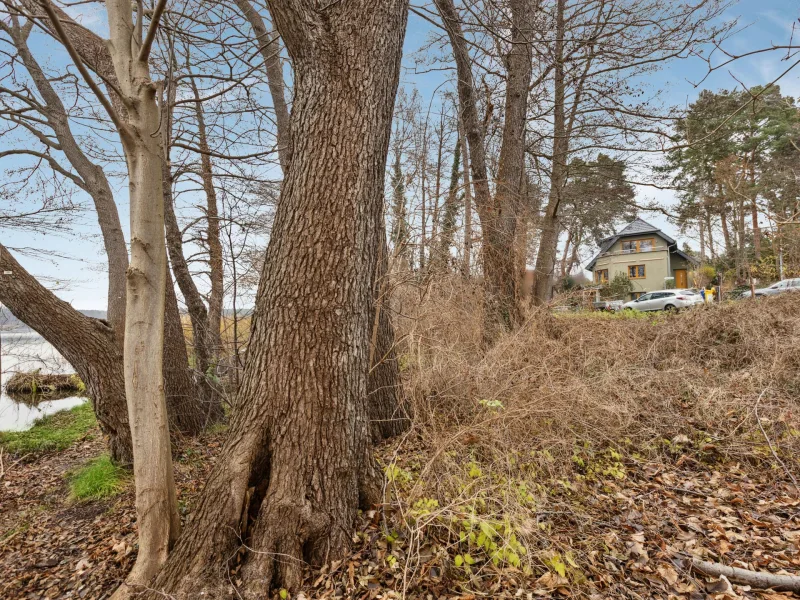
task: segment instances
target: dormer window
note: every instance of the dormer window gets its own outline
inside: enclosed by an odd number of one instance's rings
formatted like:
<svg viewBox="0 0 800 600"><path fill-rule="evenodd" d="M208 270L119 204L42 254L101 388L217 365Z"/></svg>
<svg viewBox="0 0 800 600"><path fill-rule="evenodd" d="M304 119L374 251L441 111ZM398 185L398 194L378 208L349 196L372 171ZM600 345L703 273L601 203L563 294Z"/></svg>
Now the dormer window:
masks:
<svg viewBox="0 0 800 600"><path fill-rule="evenodd" d="M655 248L655 240L651 238L642 240L624 241L622 243L622 249L624 254L638 253L643 252L652 252Z"/></svg>

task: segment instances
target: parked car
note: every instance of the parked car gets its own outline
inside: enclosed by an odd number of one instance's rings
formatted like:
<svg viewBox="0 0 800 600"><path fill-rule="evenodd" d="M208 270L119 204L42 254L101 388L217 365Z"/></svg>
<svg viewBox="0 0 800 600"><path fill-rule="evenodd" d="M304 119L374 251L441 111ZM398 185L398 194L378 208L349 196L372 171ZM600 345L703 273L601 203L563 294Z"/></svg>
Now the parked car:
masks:
<svg viewBox="0 0 800 600"><path fill-rule="evenodd" d="M783 280L765 288L755 289L755 298L777 295L788 292L796 292L800 291L800 278ZM747 290L741 293L741 298L750 298L751 294L750 290Z"/></svg>
<svg viewBox="0 0 800 600"><path fill-rule="evenodd" d="M662 310L669 311L692 307L704 303L703 297L691 290L678 289L680 290L665 290L649 292L641 296L637 299L624 304L624 308L641 312Z"/></svg>

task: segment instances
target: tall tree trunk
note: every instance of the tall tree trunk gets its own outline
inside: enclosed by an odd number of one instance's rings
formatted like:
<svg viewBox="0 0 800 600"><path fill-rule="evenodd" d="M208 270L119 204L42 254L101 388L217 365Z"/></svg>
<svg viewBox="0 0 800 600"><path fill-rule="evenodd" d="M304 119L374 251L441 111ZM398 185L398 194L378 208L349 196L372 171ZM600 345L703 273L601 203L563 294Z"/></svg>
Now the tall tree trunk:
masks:
<svg viewBox="0 0 800 600"><path fill-rule="evenodd" d="M716 259L716 251L714 243L713 228L711 217L710 213L706 210L705 216L707 239L708 243L709 255L712 261Z"/></svg>
<svg viewBox="0 0 800 600"><path fill-rule="evenodd" d="M165 310L165 348L164 363L168 409L173 405L173 396L182 397L187 404L179 419L173 419L174 410L170 411L171 423L197 433L210 423L218 421L223 415L219 394L207 374L215 363L213 350L214 344L208 311L191 275L183 250L182 234L175 214L171 165L169 158L173 118L172 110L177 92L174 82L170 80L160 108L162 143L164 150L164 159L162 163L162 185L164 201L164 219L167 254L186 305L192 330L194 368L191 374L187 368L188 358L184 334L173 283L168 274ZM216 214L216 197L214 193L214 214ZM183 372L177 372L183 363ZM181 391L176 382L183 386Z"/></svg>
<svg viewBox="0 0 800 600"><path fill-rule="evenodd" d="M127 579L128 584L139 585L147 583L167 559L169 548L177 538L180 528L172 466L168 418L164 388L165 304L168 274L164 232L164 212L163 165L166 159L159 130L161 126L161 112L157 103L158 87L151 80L149 70L149 53L164 3L158 3L145 38L140 23L134 23L131 3L124 0L108 0L106 4L110 36L108 45L121 97L128 111L123 116L105 104L119 131L127 163L129 183L131 247L128 273L124 352L125 387L134 453L134 472L139 548L136 562ZM114 594L115 598L128 597L131 588L123 586Z"/></svg>
<svg viewBox="0 0 800 600"><path fill-rule="evenodd" d="M567 267L567 274L570 274L574 268L578 265L579 255L578 257L578 252L582 242L582 230L583 229L579 228L578 232L573 242L572 249L572 253L569 261Z"/></svg>
<svg viewBox="0 0 800 600"><path fill-rule="evenodd" d="M85 316L57 297L43 286L21 266L4 246L0 245L0 302L10 310L16 317L39 333L73 366L84 383L102 432L107 437L111 459L120 464L129 464L134 460L125 398L122 353L114 332L107 322Z"/></svg>
<svg viewBox="0 0 800 600"><path fill-rule="evenodd" d="M491 197L487 177L485 150L485 130L478 117L476 95L467 43L463 35L460 18L452 0L436 0L436 5L441 15L450 40L457 69L459 102L466 136L475 188L475 199L483 235L482 252L485 294L484 321L484 342L488 345L494 341L500 332L514 327L519 321L519 295L515 253L517 221L524 173L524 156L527 106L532 67L531 48L531 24L532 8L527 0L512 0L511 49L506 57L507 83L505 106L505 120L498 167L495 197Z"/></svg>
<svg viewBox="0 0 800 600"><path fill-rule="evenodd" d="M697 220L699 229L700 243L700 261L701 265L706 263L706 245L705 226L705 222L701 215Z"/></svg>
<svg viewBox="0 0 800 600"><path fill-rule="evenodd" d="M207 137L207 131L200 94L194 79L190 77L190 82L195 99L194 105L198 130L198 145L201 152L200 156L201 166L201 178L206 198L206 217L207 225L206 230L209 259L210 292L208 298L208 340L215 362L218 358L221 348L221 324L224 290L224 272L222 247L220 238L219 215L216 190L214 186L212 165Z"/></svg>
<svg viewBox="0 0 800 600"><path fill-rule="evenodd" d="M573 235L573 229L569 227L568 232L568 236L564 248L561 260L560 270L562 278L568 274L567 267L567 263L571 248Z"/></svg>
<svg viewBox="0 0 800 600"><path fill-rule="evenodd" d="M554 76L554 111L553 150L549 197L542 223L542 230L535 268L535 281L534 302L539 305L546 303L551 297L559 233L559 211L567 176L569 148L566 119L566 91L564 61L564 39L566 34L565 15L566 0L558 0L557 5Z"/></svg>
<svg viewBox="0 0 800 600"><path fill-rule="evenodd" d="M482 223L484 216L491 208L491 196L488 180L485 149L485 131L477 110L477 94L471 68L472 62L461 24L461 19L452 0L434 0L450 40L457 71L457 86L460 115L467 146L465 154L465 167L469 166L472 177L472 187L476 208ZM468 242L471 249L471 233ZM484 270L488 267L484 263ZM484 239L484 245L488 242Z"/></svg>
<svg viewBox="0 0 800 600"><path fill-rule="evenodd" d="M273 17L295 66L295 101L292 114L293 159L278 205L257 299L255 322L242 384L234 410L229 436L206 486L190 526L152 587L160 593L195 596L198 589L222 584L229 558L244 539L248 552L239 576L249 597L263 597L270 586L295 587L301 582L303 561L316 565L342 556L349 546L353 521L359 504L368 505L379 497L365 402L370 338L370 308L380 240L378 222L382 207L384 172L408 6L408 0L387 0L378 4L365 0L329 4L323 14L298 0L270 1Z"/></svg>
<svg viewBox="0 0 800 600"><path fill-rule="evenodd" d="M723 187L721 184L717 184L717 192L719 200L720 208L719 214L725 247L726 254L729 255L733 249L733 245L731 239L728 222L728 215L727 202L724 193Z"/></svg>
<svg viewBox="0 0 800 600"><path fill-rule="evenodd" d="M470 177L470 163L466 139L463 133L463 126L461 126L459 133L459 140L461 147L461 154L463 158L463 175L464 197L464 215L463 220L464 226L463 257L462 276L466 279L470 278L472 263L472 191Z"/></svg>
<svg viewBox="0 0 800 600"><path fill-rule="evenodd" d="M421 234L418 255L419 273L423 275L427 266L426 254L427 238L427 194L426 196L427 189L426 185L427 177L427 124L423 136L421 163L420 169L421 177Z"/></svg>
<svg viewBox="0 0 800 600"><path fill-rule="evenodd" d="M503 135L499 157L494 202L491 210L481 216L484 243L483 254L486 281L488 290L484 329L484 339L489 345L495 340L499 331L513 329L520 322L519 283L516 253L516 233L523 204L525 173L525 144L529 88L532 74L532 9L530 0L511 0L511 48L505 60L507 70Z"/></svg>
<svg viewBox="0 0 800 600"><path fill-rule="evenodd" d="M756 187L755 154L755 149L753 149L749 163L749 172L751 189L751 202L750 206L752 226L753 235L754 257L756 263L760 261L761 257L761 233L758 219L759 219L757 200L758 194Z"/></svg>

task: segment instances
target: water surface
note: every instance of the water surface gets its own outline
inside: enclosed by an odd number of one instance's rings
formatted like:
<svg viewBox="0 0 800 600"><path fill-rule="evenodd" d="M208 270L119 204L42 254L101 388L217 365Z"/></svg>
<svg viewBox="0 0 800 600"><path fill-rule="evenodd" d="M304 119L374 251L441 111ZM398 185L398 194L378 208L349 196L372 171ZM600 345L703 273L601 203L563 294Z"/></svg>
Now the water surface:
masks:
<svg viewBox="0 0 800 600"><path fill-rule="evenodd" d="M42 373L71 373L75 370L51 345L35 332L1 332L0 337L0 431L17 431L29 429L37 418L82 404L87 399L78 397L72 397L55 400L46 400L33 404L27 398L25 402L19 402L5 394L5 383L16 372L40 369Z"/></svg>

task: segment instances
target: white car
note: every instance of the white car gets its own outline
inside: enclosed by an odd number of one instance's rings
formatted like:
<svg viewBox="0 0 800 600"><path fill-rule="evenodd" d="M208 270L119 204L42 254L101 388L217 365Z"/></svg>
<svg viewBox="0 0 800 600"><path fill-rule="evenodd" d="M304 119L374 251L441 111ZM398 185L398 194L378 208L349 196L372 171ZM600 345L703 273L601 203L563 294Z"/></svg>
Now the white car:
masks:
<svg viewBox="0 0 800 600"><path fill-rule="evenodd" d="M766 288L755 289L755 294L756 298L777 295L787 292L796 292L800 291L800 279L787 279L776 283ZM752 293L748 290L742 293L741 298L750 298Z"/></svg>
<svg viewBox="0 0 800 600"><path fill-rule="evenodd" d="M673 290L675 289L649 292L632 301L628 302L623 305L624 309L628 309L642 312L663 310L669 311L687 308L704 303L703 297L693 290L685 289Z"/></svg>

